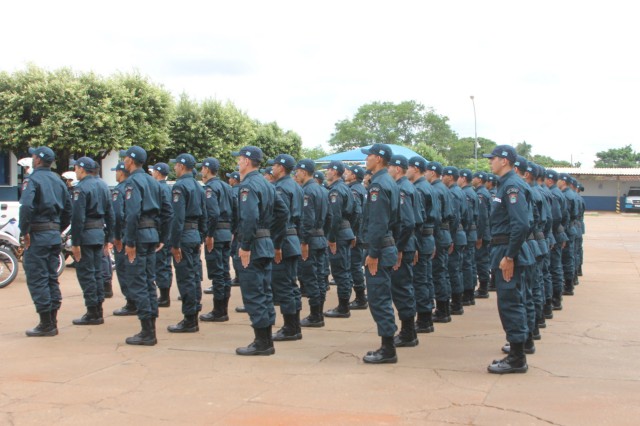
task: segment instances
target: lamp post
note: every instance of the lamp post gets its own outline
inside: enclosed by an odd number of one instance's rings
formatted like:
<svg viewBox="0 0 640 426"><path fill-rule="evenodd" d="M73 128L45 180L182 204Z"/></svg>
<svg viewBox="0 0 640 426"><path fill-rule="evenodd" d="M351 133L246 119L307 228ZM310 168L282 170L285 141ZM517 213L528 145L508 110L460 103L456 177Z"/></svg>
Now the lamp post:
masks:
<svg viewBox="0 0 640 426"><path fill-rule="evenodd" d="M474 149L475 167L476 171L478 167L477 160L477 151L478 145L477 128L476 111L475 107L474 96L472 95L471 94L470 98L472 102L474 114L474 130L475 136Z"/></svg>

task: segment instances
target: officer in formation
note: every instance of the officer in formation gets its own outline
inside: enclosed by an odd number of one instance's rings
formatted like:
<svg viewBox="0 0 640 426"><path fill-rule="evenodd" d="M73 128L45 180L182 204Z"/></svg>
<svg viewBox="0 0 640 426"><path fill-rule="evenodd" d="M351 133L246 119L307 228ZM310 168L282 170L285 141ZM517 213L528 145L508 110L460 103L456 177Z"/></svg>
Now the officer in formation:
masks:
<svg viewBox="0 0 640 426"><path fill-rule="evenodd" d="M156 253L156 278L155 282L160 294L158 298L158 307L170 307L170 290L173 279L173 271L171 265L172 259L170 239L168 232L164 239L162 246ZM170 172L169 164L160 162L150 167L151 175L158 183L161 189L161 194L163 202L168 203L171 198L171 189L167 183L167 177Z"/></svg>
<svg viewBox="0 0 640 426"><path fill-rule="evenodd" d="M368 305L366 295L365 281L363 272L364 250L362 236L362 214L355 222L352 228L355 237L351 245L350 250L351 262L350 266L351 280L353 284L353 291L355 294L355 298L349 305L349 310L362 310L367 309ZM354 202L361 207L361 211L363 210L367 196L367 191L363 184L363 180L365 175L365 171L360 165L354 165L345 168L344 177L345 182L351 190L354 198Z"/></svg>

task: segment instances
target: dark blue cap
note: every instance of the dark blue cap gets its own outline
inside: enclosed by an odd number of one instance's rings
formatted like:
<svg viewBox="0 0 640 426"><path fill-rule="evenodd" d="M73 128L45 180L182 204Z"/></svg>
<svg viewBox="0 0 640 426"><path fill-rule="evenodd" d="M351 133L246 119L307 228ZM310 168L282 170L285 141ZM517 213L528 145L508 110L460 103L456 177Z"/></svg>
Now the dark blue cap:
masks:
<svg viewBox="0 0 640 426"><path fill-rule="evenodd" d="M497 179L496 175L492 174L488 174L487 177L487 181L490 182L494 183L498 180Z"/></svg>
<svg viewBox="0 0 640 426"><path fill-rule="evenodd" d="M483 183L487 181L488 177L488 174L484 172L480 171L473 173L473 178L480 178Z"/></svg>
<svg viewBox="0 0 640 426"><path fill-rule="evenodd" d="M353 165L348 168L354 175L355 175L357 180L362 180L364 179L365 171L361 166L357 165Z"/></svg>
<svg viewBox="0 0 640 426"><path fill-rule="evenodd" d="M369 155L371 154L380 156L388 162L390 161L393 154L391 149L388 145L384 144L376 143L370 147L361 149L361 152Z"/></svg>
<svg viewBox="0 0 640 426"><path fill-rule="evenodd" d="M555 170L549 169L547 169L545 174L545 178L552 179L550 180L557 181L558 179L558 174Z"/></svg>
<svg viewBox="0 0 640 426"><path fill-rule="evenodd" d="M585 191L585 187L580 183L578 183L578 189L580 192L584 192Z"/></svg>
<svg viewBox="0 0 640 426"><path fill-rule="evenodd" d="M325 177L323 172L319 171L313 173L313 178L322 181L324 181Z"/></svg>
<svg viewBox="0 0 640 426"><path fill-rule="evenodd" d="M147 159L147 155L146 151L142 148L138 146L133 146L126 150L120 150L120 157L129 157L136 161L136 162L141 164L145 163Z"/></svg>
<svg viewBox="0 0 640 426"><path fill-rule="evenodd" d="M539 172L539 166L531 161L529 161L526 168L526 172L530 173L533 177L537 177Z"/></svg>
<svg viewBox="0 0 640 426"><path fill-rule="evenodd" d="M419 156L412 156L408 161L408 166L413 166L417 168L421 171L424 172L427 168L428 163L425 159Z"/></svg>
<svg viewBox="0 0 640 426"><path fill-rule="evenodd" d="M240 180L240 176L239 172L235 171L234 172L228 173L226 173L226 177L228 178L232 178L239 181Z"/></svg>
<svg viewBox="0 0 640 426"><path fill-rule="evenodd" d="M76 160L72 160L71 162L74 166L78 166L83 168L87 171L92 171L96 169L96 164L94 160L88 157L82 157Z"/></svg>
<svg viewBox="0 0 640 426"><path fill-rule="evenodd" d="M565 173L562 173L558 175L558 180L561 180L566 182L569 183L571 182L571 177L569 174Z"/></svg>
<svg viewBox="0 0 640 426"><path fill-rule="evenodd" d="M389 163L391 165L398 166L406 170L408 167L408 161L406 157L402 155L396 154L397 155L392 155L390 160Z"/></svg>
<svg viewBox="0 0 640 426"><path fill-rule="evenodd" d="M50 148L43 146L39 146L41 147L33 148L29 148L28 151L31 156L35 155L42 159L43 161L48 162L53 162L55 159L55 153Z"/></svg>
<svg viewBox="0 0 640 426"><path fill-rule="evenodd" d="M516 160L514 163L514 167L523 172L527 172L528 161L522 156L518 155L516 156Z"/></svg>
<svg viewBox="0 0 640 426"><path fill-rule="evenodd" d="M270 165L280 164L281 165L287 169L293 169L293 168L296 164L295 159L291 155L285 154L279 154L279 155L274 158L276 159L270 160L266 163Z"/></svg>
<svg viewBox="0 0 640 426"><path fill-rule="evenodd" d="M204 159L202 163L202 167L205 167L209 169L214 172L218 171L220 167L220 163L217 159L212 157L209 157Z"/></svg>
<svg viewBox="0 0 640 426"><path fill-rule="evenodd" d="M175 163L184 165L187 169L192 169L196 166L196 161L194 157L190 154L186 153L183 153L179 155L174 159L170 159L169 162L171 163Z"/></svg>
<svg viewBox="0 0 640 426"><path fill-rule="evenodd" d="M331 169L336 170L339 174L343 174L345 169L344 164L340 161L333 160L325 168L326 170Z"/></svg>
<svg viewBox="0 0 640 426"><path fill-rule="evenodd" d="M575 178L571 177L571 185L577 188L579 185L579 183Z"/></svg>
<svg viewBox="0 0 640 426"><path fill-rule="evenodd" d="M119 161L115 167L110 169L112 171L118 171L118 170L122 171L126 171L124 163L125 162Z"/></svg>
<svg viewBox="0 0 640 426"><path fill-rule="evenodd" d="M448 175L453 176L456 180L459 176L459 171L456 167L452 166L447 166L443 168L442 174L444 175Z"/></svg>
<svg viewBox="0 0 640 426"><path fill-rule="evenodd" d="M261 169L258 171L262 174L268 174L272 175L272 167L267 167L262 169Z"/></svg>
<svg viewBox="0 0 640 426"><path fill-rule="evenodd" d="M169 174L170 170L169 166L166 163L160 162L151 167L151 170L155 170L162 174L162 175L166 176Z"/></svg>
<svg viewBox="0 0 640 426"><path fill-rule="evenodd" d="M315 170L315 164L313 160L309 159L303 159L298 162L294 168L295 169L300 169L305 170L312 175Z"/></svg>
<svg viewBox="0 0 640 426"><path fill-rule="evenodd" d="M253 160L262 161L263 157L263 153L261 149L257 147L253 146L246 146L237 151L232 152L232 156L243 156Z"/></svg>
<svg viewBox="0 0 640 426"><path fill-rule="evenodd" d="M436 161L431 161L433 162L429 162L427 166L427 170L430 170L435 172L439 175L441 175L443 170L443 168L442 164Z"/></svg>
<svg viewBox="0 0 640 426"><path fill-rule="evenodd" d="M460 169L459 172L459 176L465 178L467 182L469 182L471 181L473 176L471 170L467 169Z"/></svg>
<svg viewBox="0 0 640 426"><path fill-rule="evenodd" d="M498 157L505 158L512 162L516 162L517 154L515 148L509 145L497 145L493 150L491 154L483 154L483 157L488 158Z"/></svg>
<svg viewBox="0 0 640 426"><path fill-rule="evenodd" d="M540 178L544 178L546 173L546 168L540 165L537 165L537 177Z"/></svg>

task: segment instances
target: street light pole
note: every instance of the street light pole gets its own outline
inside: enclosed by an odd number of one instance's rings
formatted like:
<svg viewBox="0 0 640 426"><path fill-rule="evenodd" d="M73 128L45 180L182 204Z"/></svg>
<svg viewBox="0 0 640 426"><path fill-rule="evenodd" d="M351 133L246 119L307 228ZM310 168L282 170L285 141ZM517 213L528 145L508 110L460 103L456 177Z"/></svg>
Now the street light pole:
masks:
<svg viewBox="0 0 640 426"><path fill-rule="evenodd" d="M477 128L476 111L475 106L474 97L472 94L470 97L473 105L474 117L474 130L475 136L474 149L475 167L476 171L478 167L477 160L477 153L478 143Z"/></svg>

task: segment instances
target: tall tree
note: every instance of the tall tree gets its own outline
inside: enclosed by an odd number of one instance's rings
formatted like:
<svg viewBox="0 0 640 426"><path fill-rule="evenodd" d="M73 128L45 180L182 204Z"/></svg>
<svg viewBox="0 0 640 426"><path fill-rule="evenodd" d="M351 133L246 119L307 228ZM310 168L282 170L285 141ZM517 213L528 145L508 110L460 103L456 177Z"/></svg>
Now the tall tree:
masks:
<svg viewBox="0 0 640 426"><path fill-rule="evenodd" d="M532 159L532 145L527 143L528 142L524 141L522 142L517 144L516 147L516 152L528 160Z"/></svg>
<svg viewBox="0 0 640 426"><path fill-rule="evenodd" d="M628 145L621 148L615 148L596 153L596 157L598 158L595 163L595 168L631 168L640 167L640 153L634 151L631 145Z"/></svg>
<svg viewBox="0 0 640 426"><path fill-rule="evenodd" d="M329 154L325 151L325 149L320 145L317 146L312 148L308 148L302 147L301 150L301 158L306 158L316 160L316 159L321 158Z"/></svg>

